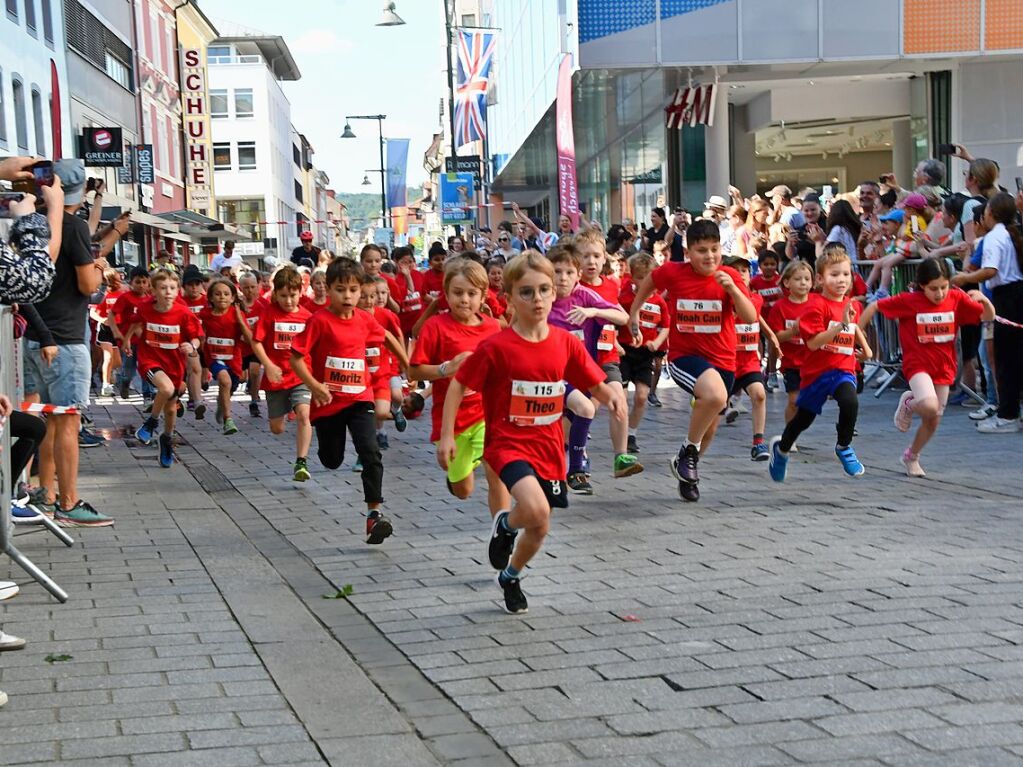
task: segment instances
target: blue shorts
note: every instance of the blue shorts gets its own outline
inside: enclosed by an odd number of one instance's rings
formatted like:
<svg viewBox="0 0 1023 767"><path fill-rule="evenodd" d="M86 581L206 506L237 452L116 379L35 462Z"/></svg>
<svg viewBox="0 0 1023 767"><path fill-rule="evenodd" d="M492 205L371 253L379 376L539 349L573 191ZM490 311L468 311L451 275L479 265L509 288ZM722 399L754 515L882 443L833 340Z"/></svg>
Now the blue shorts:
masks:
<svg viewBox="0 0 1023 767"><path fill-rule="evenodd" d="M215 381L218 377L220 372L225 371L229 374L231 381L231 388L232 394L238 387L241 379L236 375L234 371L221 360L215 360L210 364L209 369L211 376Z"/></svg>
<svg viewBox="0 0 1023 767"><path fill-rule="evenodd" d="M825 372L810 384L800 389L796 402L797 407L808 410L820 415L824 404L842 384L848 383L856 387L857 380L855 375L845 371L831 370Z"/></svg>
<svg viewBox="0 0 1023 767"><path fill-rule="evenodd" d="M48 366L43 360L40 353L40 343L33 341L26 341L26 352L24 360L24 389L26 394L38 394L42 403L60 406L76 406L81 410L87 409L89 404L90 384L92 365L89 348L83 343L79 344L57 345L58 353L52 364Z"/></svg>
<svg viewBox="0 0 1023 767"><path fill-rule="evenodd" d="M716 370L720 376L727 393L732 390L735 380L735 375L734 371L725 370L712 365L708 360L698 356L683 356L669 361L668 368L669 374L675 383L688 393L694 396L696 382L703 373L711 369Z"/></svg>

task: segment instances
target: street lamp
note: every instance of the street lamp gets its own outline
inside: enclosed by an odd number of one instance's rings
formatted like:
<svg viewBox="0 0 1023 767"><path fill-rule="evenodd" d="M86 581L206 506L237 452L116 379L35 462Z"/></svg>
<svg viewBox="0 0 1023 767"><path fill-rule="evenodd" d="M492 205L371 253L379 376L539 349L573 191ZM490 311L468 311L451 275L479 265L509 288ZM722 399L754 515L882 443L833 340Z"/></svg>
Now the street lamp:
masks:
<svg viewBox="0 0 1023 767"><path fill-rule="evenodd" d="M350 126L350 120L375 120L378 122L379 144L380 167L378 172L381 174L381 206L383 211L387 212L387 222L390 226L390 216L386 201L386 184L385 180L386 168L384 157L384 141L382 133L382 123L386 116L382 114L375 115L349 115L345 117L346 123L341 138L348 139L356 137ZM364 179L363 185L368 185L368 175Z"/></svg>
<svg viewBox="0 0 1023 767"><path fill-rule="evenodd" d="M404 20L395 12L396 2L387 2L384 6L381 19L376 26L396 26L405 24Z"/></svg>

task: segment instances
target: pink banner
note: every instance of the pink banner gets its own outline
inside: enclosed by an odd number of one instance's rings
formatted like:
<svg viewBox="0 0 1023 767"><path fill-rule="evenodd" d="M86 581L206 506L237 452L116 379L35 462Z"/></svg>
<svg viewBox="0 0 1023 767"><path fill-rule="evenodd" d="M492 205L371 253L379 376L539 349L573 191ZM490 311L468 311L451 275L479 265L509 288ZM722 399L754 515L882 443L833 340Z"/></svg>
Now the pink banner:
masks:
<svg viewBox="0 0 1023 767"><path fill-rule="evenodd" d="M559 206L562 215L567 215L571 220L573 230L579 227L579 206L576 169L572 107L572 79L573 67L571 54L566 54L561 63L559 71L556 104L556 137L558 161Z"/></svg>

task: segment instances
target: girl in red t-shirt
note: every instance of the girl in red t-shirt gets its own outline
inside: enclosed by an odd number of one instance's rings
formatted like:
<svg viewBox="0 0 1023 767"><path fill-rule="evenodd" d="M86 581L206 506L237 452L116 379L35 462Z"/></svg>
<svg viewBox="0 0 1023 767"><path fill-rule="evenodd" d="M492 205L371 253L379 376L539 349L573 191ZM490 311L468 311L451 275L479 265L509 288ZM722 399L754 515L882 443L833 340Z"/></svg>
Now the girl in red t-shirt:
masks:
<svg viewBox="0 0 1023 767"><path fill-rule="evenodd" d="M898 320L900 342L903 354L902 373L911 388L902 394L893 419L896 427L901 432L909 431L914 413L922 419L912 443L904 452L901 460L909 477L926 476L919 462L919 455L936 431L946 404L950 386L954 383L957 366L955 340L958 326L994 320L995 309L988 299L977 289L966 293L950 286L951 272L945 259L926 259L917 267L916 290L880 300L868 306L860 320L860 326L865 328L877 310L886 317Z"/></svg>
<svg viewBox="0 0 1023 767"><path fill-rule="evenodd" d="M326 274L325 269L318 268L314 270L309 278L309 293L303 294L300 300L300 305L312 314L321 309L326 307L328 303L326 279Z"/></svg>
<svg viewBox="0 0 1023 767"><path fill-rule="evenodd" d="M204 328L203 362L218 386L216 421L223 424L224 435L234 435L238 430L231 416L231 396L240 382L242 374L242 345L251 346L253 338L245 318L238 306L238 293L235 284L228 279L217 278L211 284L208 290L210 305L198 316Z"/></svg>
<svg viewBox="0 0 1023 767"><path fill-rule="evenodd" d="M114 370L122 365L119 350L111 328L114 323L112 311L118 300L125 292L120 271L113 269L106 269L103 275L106 287L103 297L90 311L90 316L97 324L96 344L102 350L102 396L114 396Z"/></svg>
<svg viewBox="0 0 1023 767"><path fill-rule="evenodd" d="M790 421L796 414L796 401L800 387L800 369L808 351L799 331L799 319L809 306L808 300L814 281L813 269L805 261L795 260L787 265L781 277L785 295L776 301L767 316L767 323L775 333L781 348L780 367L788 399L785 411L785 422Z"/></svg>

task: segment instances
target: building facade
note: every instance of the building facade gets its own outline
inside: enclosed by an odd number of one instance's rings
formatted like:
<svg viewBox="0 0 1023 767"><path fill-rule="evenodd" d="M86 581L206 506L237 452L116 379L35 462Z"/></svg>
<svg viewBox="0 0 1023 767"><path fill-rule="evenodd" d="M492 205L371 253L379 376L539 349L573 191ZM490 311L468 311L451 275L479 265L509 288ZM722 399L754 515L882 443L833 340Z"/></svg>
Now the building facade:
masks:
<svg viewBox="0 0 1023 767"><path fill-rule="evenodd" d="M175 8L181 87L181 102L183 141L182 147L185 190L185 206L188 210L215 219L217 211L213 159L212 122L210 116L207 52L208 45L219 35L216 28L194 2L188 2Z"/></svg>

